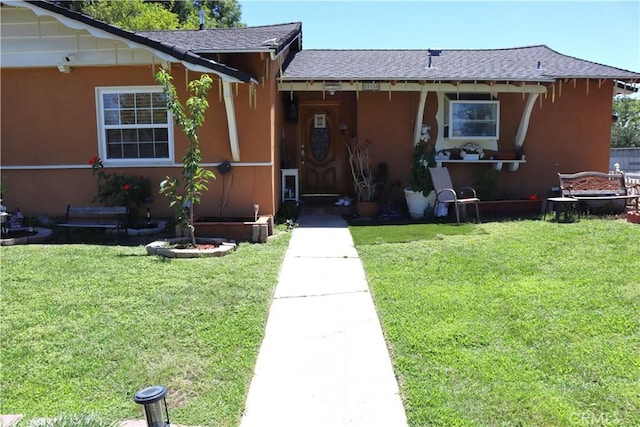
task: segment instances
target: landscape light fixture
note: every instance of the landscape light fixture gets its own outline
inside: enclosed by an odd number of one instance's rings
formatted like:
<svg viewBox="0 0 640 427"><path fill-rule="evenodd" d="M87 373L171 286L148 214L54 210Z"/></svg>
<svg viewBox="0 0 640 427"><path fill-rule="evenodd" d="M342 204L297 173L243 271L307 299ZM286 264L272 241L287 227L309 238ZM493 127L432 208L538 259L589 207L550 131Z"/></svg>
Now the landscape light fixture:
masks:
<svg viewBox="0 0 640 427"><path fill-rule="evenodd" d="M170 427L169 416L165 398L167 390L164 386L157 385L142 389L135 394L134 401L139 404L143 405L144 409L145 417L148 427Z"/></svg>
<svg viewBox="0 0 640 427"><path fill-rule="evenodd" d="M254 218L254 222L258 222L257 221L259 210L259 204L254 204L253 206Z"/></svg>

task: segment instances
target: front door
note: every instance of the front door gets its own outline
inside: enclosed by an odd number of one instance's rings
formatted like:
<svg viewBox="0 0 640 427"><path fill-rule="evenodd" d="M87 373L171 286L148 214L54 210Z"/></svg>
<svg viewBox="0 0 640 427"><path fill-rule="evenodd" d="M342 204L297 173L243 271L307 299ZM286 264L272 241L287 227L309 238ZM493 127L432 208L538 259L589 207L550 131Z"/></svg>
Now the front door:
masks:
<svg viewBox="0 0 640 427"><path fill-rule="evenodd" d="M344 147L340 132L340 103L320 103L300 105L300 144L299 148L301 159L301 196L336 196L342 193L342 175L344 152Z"/></svg>

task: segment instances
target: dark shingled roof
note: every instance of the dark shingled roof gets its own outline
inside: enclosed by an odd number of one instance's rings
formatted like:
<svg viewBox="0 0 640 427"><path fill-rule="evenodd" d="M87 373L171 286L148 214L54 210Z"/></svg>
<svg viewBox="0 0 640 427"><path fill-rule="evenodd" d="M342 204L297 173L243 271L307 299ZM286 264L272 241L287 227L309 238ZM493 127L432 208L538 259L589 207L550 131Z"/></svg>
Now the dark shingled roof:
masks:
<svg viewBox="0 0 640 427"><path fill-rule="evenodd" d="M640 79L640 74L560 54L544 45L519 48L486 50L448 50L432 51L430 67L429 50L304 50L296 53L287 66L282 77L284 81L325 80L422 80L430 81L445 80L463 81L486 80L513 81L550 81L561 78L600 78L624 80Z"/></svg>
<svg viewBox="0 0 640 427"><path fill-rule="evenodd" d="M270 51L278 52L286 47L301 32L301 23L289 23L276 25L249 27L239 27L219 29L191 30L138 31L136 34L161 42L179 45L195 52L219 52Z"/></svg>
<svg viewBox="0 0 640 427"><path fill-rule="evenodd" d="M382 81L386 80L465 81L483 80L512 81L535 81L544 82L562 78L598 78L622 80L640 80L640 74L560 54L544 45L519 48L484 50L446 50L436 51L422 50L302 50L289 57L282 77L284 81L327 80L367 80ZM45 1L25 0L29 3L169 55L179 60L209 68L213 71L247 82L253 80L249 74L206 58L200 54L219 52L240 52L261 51L279 53L301 35L301 22L266 26L203 30L147 31L131 32Z"/></svg>

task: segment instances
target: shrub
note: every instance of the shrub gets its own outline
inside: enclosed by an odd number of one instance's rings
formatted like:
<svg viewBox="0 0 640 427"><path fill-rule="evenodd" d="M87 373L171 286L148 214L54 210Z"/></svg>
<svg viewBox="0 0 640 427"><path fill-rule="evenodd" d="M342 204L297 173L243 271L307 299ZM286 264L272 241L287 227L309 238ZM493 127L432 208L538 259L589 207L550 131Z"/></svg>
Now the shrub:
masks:
<svg viewBox="0 0 640 427"><path fill-rule="evenodd" d="M97 194L92 201L95 203L101 203L107 206L127 206L129 209L128 221L130 225L136 223L143 213L142 208L144 203L151 200L151 183L149 179L141 175L129 175L105 172L102 160L98 156L94 156L89 162L91 166L93 175L97 177Z"/></svg>

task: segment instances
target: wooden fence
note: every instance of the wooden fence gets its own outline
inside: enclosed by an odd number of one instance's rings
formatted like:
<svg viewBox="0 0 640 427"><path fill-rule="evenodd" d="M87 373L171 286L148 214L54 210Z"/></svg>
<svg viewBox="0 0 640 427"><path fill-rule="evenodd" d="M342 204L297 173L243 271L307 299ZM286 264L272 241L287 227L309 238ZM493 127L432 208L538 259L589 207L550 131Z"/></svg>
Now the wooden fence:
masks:
<svg viewBox="0 0 640 427"><path fill-rule="evenodd" d="M609 164L609 171L614 171L616 162L619 166L619 169L627 173L634 173L632 172L640 173L640 148L612 148L611 150Z"/></svg>

